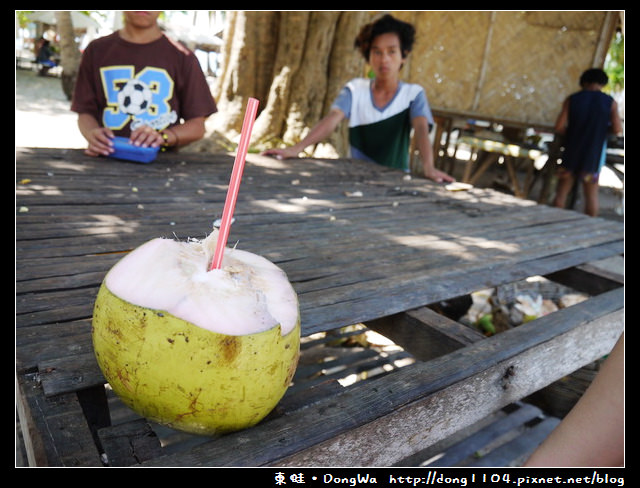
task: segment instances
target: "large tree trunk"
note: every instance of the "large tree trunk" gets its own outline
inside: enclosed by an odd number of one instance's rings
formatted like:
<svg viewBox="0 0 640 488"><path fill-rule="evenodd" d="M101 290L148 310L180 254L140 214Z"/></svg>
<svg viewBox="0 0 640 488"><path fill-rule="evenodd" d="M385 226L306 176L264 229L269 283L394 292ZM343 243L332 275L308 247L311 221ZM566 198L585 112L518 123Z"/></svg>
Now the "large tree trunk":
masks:
<svg viewBox="0 0 640 488"><path fill-rule="evenodd" d="M80 60L80 54L74 38L74 30L70 11L55 11L57 26L57 30L60 37L60 48L62 72L61 79L62 87L63 91L69 100L71 100L79 66Z"/></svg>
<svg viewBox="0 0 640 488"><path fill-rule="evenodd" d="M370 20L372 14L365 12L307 11L267 12L250 12L239 11L230 13L225 37L222 74L214 94L220 111L213 117L213 127L217 133L237 135L241 127L247 100L251 96L260 100L260 110L252 135L252 146L259 148L270 147L281 143L292 144L306 135L307 131L326 114L331 103L345 82L351 78L363 74L364 61L354 48L354 39L360 27ZM319 155L344 155L346 142L344 130L332 136Z"/></svg>

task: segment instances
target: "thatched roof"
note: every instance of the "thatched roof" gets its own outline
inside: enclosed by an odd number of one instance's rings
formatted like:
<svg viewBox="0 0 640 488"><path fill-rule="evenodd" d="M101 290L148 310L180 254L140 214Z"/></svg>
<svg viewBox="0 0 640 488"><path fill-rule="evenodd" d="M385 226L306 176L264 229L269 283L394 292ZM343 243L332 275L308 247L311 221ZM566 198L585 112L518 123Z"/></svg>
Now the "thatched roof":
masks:
<svg viewBox="0 0 640 488"><path fill-rule="evenodd" d="M622 18L621 13L612 11L399 11L392 14L417 26L418 35L404 75L410 81L417 82L425 86L431 107L437 110L474 114L497 119L507 119L534 126L548 126L553 124L564 98L570 93L579 89L578 78L584 70L591 67L602 67L612 37Z"/></svg>

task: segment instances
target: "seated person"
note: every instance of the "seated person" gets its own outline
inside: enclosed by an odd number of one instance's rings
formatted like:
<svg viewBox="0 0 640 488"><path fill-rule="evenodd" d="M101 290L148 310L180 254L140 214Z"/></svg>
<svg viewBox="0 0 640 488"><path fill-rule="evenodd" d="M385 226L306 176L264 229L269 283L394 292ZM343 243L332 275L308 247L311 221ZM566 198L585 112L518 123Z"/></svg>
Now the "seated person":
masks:
<svg viewBox="0 0 640 488"><path fill-rule="evenodd" d="M128 137L131 143L137 146L175 148L196 141L204 136L206 118L218 110L205 77L195 55L185 47L165 36L157 22L159 12L137 11L124 13L124 25L122 29L90 43L83 53L70 109L78 114L78 127L88 143L86 154L93 156L108 155L114 151L112 141L114 136Z"/></svg>
<svg viewBox="0 0 640 488"><path fill-rule="evenodd" d="M40 65L40 68L38 74L42 76L46 75L49 70L58 64L52 59L53 55L49 40L42 38L40 41L40 46L37 53L36 58L36 63Z"/></svg>

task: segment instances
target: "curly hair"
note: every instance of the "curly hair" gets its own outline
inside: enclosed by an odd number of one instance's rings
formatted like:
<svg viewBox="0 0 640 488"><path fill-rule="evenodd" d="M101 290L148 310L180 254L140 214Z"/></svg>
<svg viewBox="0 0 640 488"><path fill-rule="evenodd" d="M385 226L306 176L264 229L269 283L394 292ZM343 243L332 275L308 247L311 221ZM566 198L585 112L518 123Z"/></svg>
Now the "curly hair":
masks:
<svg viewBox="0 0 640 488"><path fill-rule="evenodd" d="M379 35L387 33L393 33L397 34L400 40L402 55L404 59L412 50L415 39L415 29L413 25L399 20L388 14L386 14L377 20L364 26L359 33L354 42L354 47L358 49L365 59L368 61L372 42Z"/></svg>

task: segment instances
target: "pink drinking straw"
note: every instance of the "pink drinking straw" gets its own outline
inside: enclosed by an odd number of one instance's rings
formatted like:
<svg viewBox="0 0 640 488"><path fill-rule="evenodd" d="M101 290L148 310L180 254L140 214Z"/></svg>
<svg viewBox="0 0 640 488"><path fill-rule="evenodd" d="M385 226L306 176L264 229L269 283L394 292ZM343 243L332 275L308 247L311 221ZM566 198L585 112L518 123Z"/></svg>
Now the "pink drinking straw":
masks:
<svg viewBox="0 0 640 488"><path fill-rule="evenodd" d="M224 251L227 242L238 193L243 172L251 134L254 122L256 117L259 101L254 98L249 98L242 127L240 139L229 185L224 208L214 257L212 261L210 270L216 269L220 269Z"/></svg>

